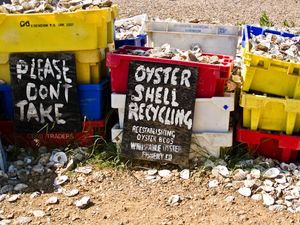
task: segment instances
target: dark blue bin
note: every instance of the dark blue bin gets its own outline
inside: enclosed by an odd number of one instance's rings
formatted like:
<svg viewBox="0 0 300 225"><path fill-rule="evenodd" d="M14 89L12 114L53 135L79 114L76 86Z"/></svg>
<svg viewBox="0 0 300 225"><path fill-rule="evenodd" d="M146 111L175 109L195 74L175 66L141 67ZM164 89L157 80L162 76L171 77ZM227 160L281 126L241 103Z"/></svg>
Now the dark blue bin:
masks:
<svg viewBox="0 0 300 225"><path fill-rule="evenodd" d="M0 84L0 119L3 120L12 120L14 116L13 103L12 89L10 85L4 84Z"/></svg>
<svg viewBox="0 0 300 225"><path fill-rule="evenodd" d="M249 25L245 25L243 26L242 37L242 47L245 47L245 44L247 40L251 39L251 35L257 36L263 34L269 33L279 35L283 37L287 37L291 38L297 36L296 34L292 34L290 33L273 30L267 28L259 27Z"/></svg>
<svg viewBox="0 0 300 225"><path fill-rule="evenodd" d="M107 108L109 95L109 81L110 80L106 79L101 82L102 83L96 84L82 84L78 85L78 89L80 102L81 115L87 119L88 120L100 120L104 119L105 112Z"/></svg>
<svg viewBox="0 0 300 225"><path fill-rule="evenodd" d="M137 38L132 39L120 40L115 40L115 48L117 49L123 46L124 45L137 46L144 47L146 45L147 41L147 35L145 34L141 34L136 37Z"/></svg>

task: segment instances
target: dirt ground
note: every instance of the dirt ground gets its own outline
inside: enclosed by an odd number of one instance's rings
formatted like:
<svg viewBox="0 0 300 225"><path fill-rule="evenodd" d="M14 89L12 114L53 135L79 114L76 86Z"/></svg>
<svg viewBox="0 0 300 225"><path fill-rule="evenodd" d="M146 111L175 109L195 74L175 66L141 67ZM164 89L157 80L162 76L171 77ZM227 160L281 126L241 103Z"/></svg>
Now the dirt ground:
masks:
<svg viewBox="0 0 300 225"><path fill-rule="evenodd" d="M120 5L120 17L126 17L146 13L151 17L158 17L162 19L172 18L178 20L188 20L186 21L197 19L202 23L212 23L212 22L224 24L258 23L263 11L267 11L266 12L272 22L277 26L283 26L283 21L286 20L290 22L294 22L296 26L300 26L300 16L299 12L300 4L300 0L228 0L230 1L222 0L115 0L114 2Z"/></svg>
<svg viewBox="0 0 300 225"><path fill-rule="evenodd" d="M146 180L143 170L133 171L119 171L108 169L100 170L94 169L91 175L76 174L74 173L70 175L70 182L63 186L68 189L77 187L80 191L79 195L72 197L66 197L61 194L51 193L47 193L30 200L30 193L24 194L15 203L11 203L4 201L0 203L0 208L3 212L1 217L7 217L16 222L20 216L29 216L32 220L31 224L114 224L118 225L125 224L200 224L300 224L300 215L287 212L272 212L263 206L261 202L257 203L250 199L237 194L234 190L222 187L215 189L208 189L208 176L204 176L195 171L190 179L184 180L174 175L169 178L163 178L157 181ZM74 205L74 201L85 195L91 196L91 203L87 209L79 209ZM39 218L32 217L31 210L42 210L46 212L46 216ZM174 205L167 203L171 195L179 195L182 200ZM57 196L59 199L59 203L55 205L46 205L47 198ZM229 196L234 196L235 200L229 203L224 200Z"/></svg>

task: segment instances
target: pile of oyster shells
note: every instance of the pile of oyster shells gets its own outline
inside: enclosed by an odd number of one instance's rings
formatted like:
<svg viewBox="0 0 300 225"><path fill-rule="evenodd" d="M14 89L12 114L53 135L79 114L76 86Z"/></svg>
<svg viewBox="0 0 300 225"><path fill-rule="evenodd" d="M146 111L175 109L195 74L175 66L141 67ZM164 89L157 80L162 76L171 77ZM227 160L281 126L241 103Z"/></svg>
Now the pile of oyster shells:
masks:
<svg viewBox="0 0 300 225"><path fill-rule="evenodd" d="M227 189L236 191L240 195L251 199L258 202L261 202L272 211L278 211L287 210L291 212L300 212L300 165L292 163L289 164L285 163L280 163L276 160L266 159L262 157L257 157L259 158L240 161L235 166L236 169L230 171L227 167L225 161L215 163L209 160L205 162L205 166L211 168L212 178L208 184L209 188L218 190L221 187Z"/></svg>
<svg viewBox="0 0 300 225"><path fill-rule="evenodd" d="M265 34L267 35L263 35L253 36L250 40L250 42L251 52L257 55L261 55L269 57L280 60L288 61L289 62L300 63L300 36L292 37L294 38L283 37L279 35L271 34Z"/></svg>
<svg viewBox="0 0 300 225"><path fill-rule="evenodd" d="M12 0L10 4L4 4L0 6L0 13L10 13L14 14L23 13L27 14L28 13L53 13L68 12L85 9L86 10L98 9L104 7L110 7L113 3L109 0L43 0L39 1L35 0Z"/></svg>
<svg viewBox="0 0 300 225"><path fill-rule="evenodd" d="M142 25L142 21L138 21L134 19L127 19L129 20L116 21L115 24L116 39L119 40L132 39L137 37L140 33L140 32Z"/></svg>
<svg viewBox="0 0 300 225"><path fill-rule="evenodd" d="M165 44L160 47L156 47L152 49L146 50L140 50L142 49L134 50L129 50L128 49L127 54L143 56L147 56L157 58L165 58L174 60L189 61L199 62L203 63L214 64L219 64L223 62L223 59L221 59L217 56L211 56L203 55L202 52L201 48L197 45L193 46L190 50L184 51L186 50L180 50L175 48L171 48L170 44Z"/></svg>

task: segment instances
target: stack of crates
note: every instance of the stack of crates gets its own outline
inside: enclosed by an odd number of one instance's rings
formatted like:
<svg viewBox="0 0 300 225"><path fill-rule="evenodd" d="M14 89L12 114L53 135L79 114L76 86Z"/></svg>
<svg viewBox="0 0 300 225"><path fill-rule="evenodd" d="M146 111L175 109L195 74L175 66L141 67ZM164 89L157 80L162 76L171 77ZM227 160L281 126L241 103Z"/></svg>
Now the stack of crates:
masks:
<svg viewBox="0 0 300 225"><path fill-rule="evenodd" d="M240 99L240 105L243 109L243 115L242 122L239 126L237 132L237 140L248 144L249 149L253 152L285 162L296 161L298 156L298 152L300 149L300 136L298 136L300 131L300 64L288 62L254 54L250 50L249 39L253 36L269 34L274 34L289 38L296 36L293 34L246 25L243 32L243 41L244 49L243 58L244 66L242 72L244 82Z"/></svg>
<svg viewBox="0 0 300 225"><path fill-rule="evenodd" d="M118 8L116 4L110 7L105 7L100 9L86 10L79 10L74 12L58 13L14 14L0 14L0 80L5 83L0 85L0 132L11 141L14 134L12 122L14 116L13 109L12 92L9 63L10 54L15 53L72 53L75 55L78 90L83 126L82 132L70 135L68 137L81 137L85 140L86 132L88 128L88 135L94 136L94 130L104 130L104 120L105 106L107 105L106 96L109 96L109 81L105 64L106 53L114 48L114 21L118 13ZM59 140L48 138L49 142L58 142L63 145ZM67 142L70 141L67 137Z"/></svg>
<svg viewBox="0 0 300 225"><path fill-rule="evenodd" d="M111 84L112 88L111 101L112 108L118 109L119 122L112 130L112 140L119 145L121 142L121 136L124 123L124 114L125 110L128 76L129 65L131 61L136 60L156 63L159 65L163 63L189 66L198 68L198 77L193 124L193 134L190 157L196 156L193 153L205 152L216 157L220 157L220 152L223 147L231 147L233 138L232 130L229 129L230 116L230 112L234 110L234 94L224 96L224 91L226 83L231 72L233 59L229 56L219 55L213 54L225 60L223 64L208 64L195 62L191 62L149 57L129 55L125 51L132 50L147 50L151 48L124 46L114 52L107 54L107 65L111 71ZM199 148L203 150L199 152ZM212 54L205 54L211 56Z"/></svg>

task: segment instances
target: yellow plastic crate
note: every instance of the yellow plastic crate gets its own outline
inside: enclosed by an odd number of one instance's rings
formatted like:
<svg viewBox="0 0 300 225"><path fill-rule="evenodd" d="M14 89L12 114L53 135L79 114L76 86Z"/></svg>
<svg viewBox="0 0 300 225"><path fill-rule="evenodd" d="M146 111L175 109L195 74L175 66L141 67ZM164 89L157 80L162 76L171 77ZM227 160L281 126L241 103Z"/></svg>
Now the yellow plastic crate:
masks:
<svg viewBox="0 0 300 225"><path fill-rule="evenodd" d="M72 51L89 50L105 48L109 42L107 38L113 36L113 31L111 27L107 28L112 25L112 16L117 16L117 5L112 6L95 10L82 10L73 12L59 13L25 14L0 14L0 52L9 53L16 52L40 52L63 51Z"/></svg>
<svg viewBox="0 0 300 225"><path fill-rule="evenodd" d="M240 106L243 107L243 126L251 129L252 130L256 130L258 129L276 131L283 131L289 135L300 131L300 100L287 98L281 98L269 97L262 95L247 94L242 91L240 99Z"/></svg>
<svg viewBox="0 0 300 225"><path fill-rule="evenodd" d="M292 63L284 61L274 59L263 56L257 55L250 53L249 44L247 43L243 53L243 57L244 65L242 74L244 79L243 88L244 91L254 90L255 91L260 91L265 93L277 95L285 97L285 96L300 99L300 64Z"/></svg>
<svg viewBox="0 0 300 225"><path fill-rule="evenodd" d="M118 11L118 6L116 5L112 5L111 8L111 19L109 23L108 24L108 30L107 35L108 33L107 39L108 43L113 43L114 41L114 35L115 37L114 29L115 31L114 23L115 19L118 17L119 9Z"/></svg>
<svg viewBox="0 0 300 225"><path fill-rule="evenodd" d="M95 49L93 50L75 51L70 52L75 54L76 65L77 81L80 84L99 83L102 75L106 72L102 69L105 62L106 49ZM11 83L9 63L9 54L5 53L0 53L0 79L4 81L9 84ZM111 44L108 45L111 46Z"/></svg>

